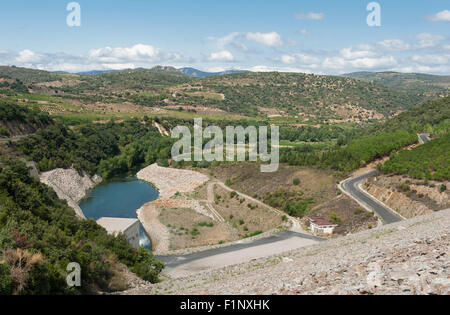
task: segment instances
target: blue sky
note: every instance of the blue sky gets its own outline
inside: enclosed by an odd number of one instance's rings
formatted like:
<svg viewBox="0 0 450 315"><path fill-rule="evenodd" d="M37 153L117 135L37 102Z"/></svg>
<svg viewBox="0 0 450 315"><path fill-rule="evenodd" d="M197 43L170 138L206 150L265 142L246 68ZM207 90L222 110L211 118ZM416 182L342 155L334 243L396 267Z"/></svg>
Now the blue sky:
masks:
<svg viewBox="0 0 450 315"><path fill-rule="evenodd" d="M381 27L368 27L366 20L369 13L366 8L370 0L318 0L314 1L288 0L230 0L224 1L208 0L127 0L78 0L81 10L81 27L69 27L65 21L69 13L65 8L70 1L62 0L16 1L2 1L0 12L0 64L39 68L47 70L82 71L97 69L119 69L160 65L191 66L206 70L245 69L260 71L289 71L325 74L338 74L355 71L377 71L392 70L406 72L423 72L441 74L450 74L450 6L448 0L418 1L387 0L378 2L381 7Z"/></svg>

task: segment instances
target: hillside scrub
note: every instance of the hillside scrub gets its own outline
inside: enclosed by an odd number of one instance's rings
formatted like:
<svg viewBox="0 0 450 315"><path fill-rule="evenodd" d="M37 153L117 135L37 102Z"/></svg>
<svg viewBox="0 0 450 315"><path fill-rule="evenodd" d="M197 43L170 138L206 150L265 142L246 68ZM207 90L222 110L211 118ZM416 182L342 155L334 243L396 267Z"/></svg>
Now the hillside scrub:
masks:
<svg viewBox="0 0 450 315"><path fill-rule="evenodd" d="M385 173L393 173L399 175L407 175L413 178L418 179L436 180L439 181L450 180L450 133L435 140L429 142L412 150L404 150L397 154L393 154L389 160L384 165L380 165L379 169Z"/></svg>

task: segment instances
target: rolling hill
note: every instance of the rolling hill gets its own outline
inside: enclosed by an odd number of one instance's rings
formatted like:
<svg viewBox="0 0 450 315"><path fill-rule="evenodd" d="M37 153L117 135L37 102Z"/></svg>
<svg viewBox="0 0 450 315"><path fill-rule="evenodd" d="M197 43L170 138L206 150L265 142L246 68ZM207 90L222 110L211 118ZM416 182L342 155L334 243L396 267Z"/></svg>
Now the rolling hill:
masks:
<svg viewBox="0 0 450 315"><path fill-rule="evenodd" d="M385 119L438 96L434 91L431 96L424 93L414 93L404 88L398 88L398 84L391 87L365 80L334 76L324 76L294 73L254 73L248 72L218 75L194 78L172 67L159 66L151 69L132 69L120 71L86 75L45 72L45 71L11 67L0 67L0 80L19 80L25 84L32 94L60 97L74 106L82 104L91 108L99 104L106 108L114 107L120 111L126 111L127 104L160 109L217 115L236 115L267 118L288 117L300 122L319 123L332 123L359 122ZM417 81L424 91L429 83Z"/></svg>
<svg viewBox="0 0 450 315"><path fill-rule="evenodd" d="M398 90L432 97L448 95L450 92L450 76L442 76L425 74L415 73L380 72L377 73L373 72L358 72L354 73L346 74L344 76L361 80L366 82L370 82L381 85Z"/></svg>

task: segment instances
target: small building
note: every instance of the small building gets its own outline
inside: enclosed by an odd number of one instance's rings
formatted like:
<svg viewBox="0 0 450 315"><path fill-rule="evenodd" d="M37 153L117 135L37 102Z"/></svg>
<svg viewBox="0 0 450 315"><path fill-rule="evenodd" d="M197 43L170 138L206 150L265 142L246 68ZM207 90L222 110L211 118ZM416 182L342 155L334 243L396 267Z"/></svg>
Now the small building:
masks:
<svg viewBox="0 0 450 315"><path fill-rule="evenodd" d="M113 218L100 218L97 222L98 224L107 230L108 234L116 236L122 234L123 234L129 242L134 248L138 249L140 244L140 225L139 220L135 219Z"/></svg>
<svg viewBox="0 0 450 315"><path fill-rule="evenodd" d="M330 222L327 220L320 218L309 218L311 225L311 230L314 234L319 235L333 235L335 228L339 226L338 225Z"/></svg>

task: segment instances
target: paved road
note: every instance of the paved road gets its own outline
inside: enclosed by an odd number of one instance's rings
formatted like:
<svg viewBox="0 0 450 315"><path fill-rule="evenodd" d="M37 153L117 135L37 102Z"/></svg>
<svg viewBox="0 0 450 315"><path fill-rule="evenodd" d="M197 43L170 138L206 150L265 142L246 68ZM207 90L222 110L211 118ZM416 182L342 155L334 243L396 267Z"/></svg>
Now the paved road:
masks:
<svg viewBox="0 0 450 315"><path fill-rule="evenodd" d="M384 205L373 197L370 196L359 188L359 184L360 184L365 180L377 174L376 169L367 173L357 177L348 180L343 183L343 187L346 192L350 194L353 198L364 204L369 208L379 215L386 224L389 224L401 221L402 220L399 216L395 214L389 209Z"/></svg>
<svg viewBox="0 0 450 315"><path fill-rule="evenodd" d="M376 199L360 189L359 186L366 179L376 175L377 171L375 170L369 172L358 177L353 178L348 180L343 183L343 187L345 191L358 201L364 204L369 208L378 214L383 220L387 224L398 222L402 220L399 216L394 213L387 207L379 201L376 200ZM419 140L422 144L431 141L429 134L418 134Z"/></svg>
<svg viewBox="0 0 450 315"><path fill-rule="evenodd" d="M426 143L430 141L431 141L430 136L429 134L419 134L418 137L419 135L419 139L422 143Z"/></svg>
<svg viewBox="0 0 450 315"><path fill-rule="evenodd" d="M180 256L160 256L156 258L166 264L166 268L165 273L171 276L185 276L189 274L207 270L214 269L245 262L260 258L278 254L318 243L325 240L320 238L305 234L288 231L284 231L276 235L266 238L250 242L242 241L238 244L226 247Z"/></svg>

